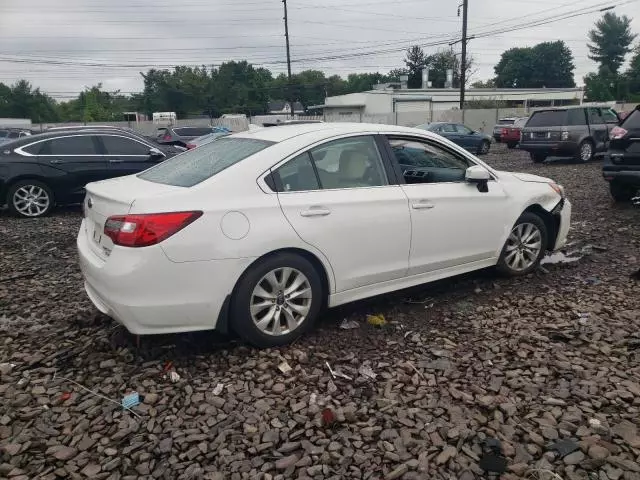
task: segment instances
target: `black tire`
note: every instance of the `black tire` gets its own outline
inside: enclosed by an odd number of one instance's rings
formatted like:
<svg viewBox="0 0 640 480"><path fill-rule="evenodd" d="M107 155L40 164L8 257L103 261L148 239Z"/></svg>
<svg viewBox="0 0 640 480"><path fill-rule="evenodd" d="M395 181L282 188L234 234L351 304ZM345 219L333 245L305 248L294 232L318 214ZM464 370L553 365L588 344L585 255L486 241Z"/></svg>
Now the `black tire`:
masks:
<svg viewBox="0 0 640 480"><path fill-rule="evenodd" d="M632 186L633 185L621 184L620 182L612 181L609 186L611 195L616 202L627 202L631 200L635 195L638 191L638 187Z"/></svg>
<svg viewBox="0 0 640 480"><path fill-rule="evenodd" d="M55 199L52 190L47 185L40 181L27 179L19 181L11 185L8 190L6 200L7 207L12 215L25 218L37 218L47 215L53 208L55 204ZM14 201L14 197L18 191L26 187L34 187L41 190L46 196L48 200L48 203L45 209L37 213L38 214L29 215L19 210Z"/></svg>
<svg viewBox="0 0 640 480"><path fill-rule="evenodd" d="M483 155L488 153L490 149L490 142L487 140L483 140L479 146L478 149L477 154L479 155Z"/></svg>
<svg viewBox="0 0 640 480"><path fill-rule="evenodd" d="M593 143L589 140L583 140L579 145L575 157L576 161L583 162L581 163L586 163L592 160L594 156L595 152L595 148ZM583 156L583 149L587 148L587 145L590 149L589 152L590 152L588 156Z"/></svg>
<svg viewBox="0 0 640 480"><path fill-rule="evenodd" d="M525 275L535 270L539 266L540 262L545 255L548 241L548 232L544 221L536 214L529 212L524 212L515 223L512 229L513 233L519 225L526 224L534 225L540 231L540 249L533 262L530 266L521 270L515 269L507 262L507 257L509 253L508 247L510 246L510 238L508 238L502 250L496 267L499 272L507 276L520 276Z"/></svg>
<svg viewBox="0 0 640 480"><path fill-rule="evenodd" d="M507 144L507 148L510 149L514 149L517 145L517 143L510 142L508 143Z"/></svg>
<svg viewBox="0 0 640 480"><path fill-rule="evenodd" d="M260 348L265 348L281 346L291 342L305 333L313 326L324 303L324 295L321 278L313 265L306 259L299 255L291 253L280 253L265 258L252 265L239 280L232 299L230 308L232 328L238 336L248 343ZM254 321L250 309L254 290L258 284L269 272L286 267L296 269L304 275L308 281L311 291L311 299L308 313L298 326L291 332L276 336L263 332ZM284 322L284 309L281 314Z"/></svg>
<svg viewBox="0 0 640 480"><path fill-rule="evenodd" d="M541 163L545 161L547 157L547 155L542 153L535 153L531 152L530 155L531 160L535 163Z"/></svg>

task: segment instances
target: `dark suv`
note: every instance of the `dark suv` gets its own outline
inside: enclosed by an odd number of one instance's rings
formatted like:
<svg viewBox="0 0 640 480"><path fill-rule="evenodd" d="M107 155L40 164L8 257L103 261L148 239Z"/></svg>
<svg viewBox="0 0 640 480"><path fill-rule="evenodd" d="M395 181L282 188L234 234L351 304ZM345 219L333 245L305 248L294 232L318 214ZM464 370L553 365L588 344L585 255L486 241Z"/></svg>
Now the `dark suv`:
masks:
<svg viewBox="0 0 640 480"><path fill-rule="evenodd" d="M603 177L609 182L611 195L617 201L629 201L640 189L640 106L637 107L623 120L619 127L614 128L611 132L610 137L609 147L604 159L603 168Z"/></svg>
<svg viewBox="0 0 640 480"><path fill-rule="evenodd" d="M582 162L590 161L596 153L605 151L610 132L619 122L619 118L616 112L608 107L588 106L572 106L556 108L542 109L533 112L528 121L522 130L520 149L529 152L532 160L537 163L543 162L548 156L571 156Z"/></svg>

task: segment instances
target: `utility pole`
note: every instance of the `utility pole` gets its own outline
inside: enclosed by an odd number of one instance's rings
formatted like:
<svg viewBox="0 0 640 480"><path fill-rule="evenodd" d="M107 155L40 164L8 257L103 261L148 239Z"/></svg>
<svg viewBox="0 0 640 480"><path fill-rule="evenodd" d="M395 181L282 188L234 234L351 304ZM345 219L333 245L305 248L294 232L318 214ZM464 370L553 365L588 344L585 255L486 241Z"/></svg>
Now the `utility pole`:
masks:
<svg viewBox="0 0 640 480"><path fill-rule="evenodd" d="M467 52L467 28L468 6L468 0L464 0L462 5L463 9L462 15L463 19L462 32L462 50L461 57L460 88L460 109L463 110L465 102L465 92L466 74Z"/></svg>
<svg viewBox="0 0 640 480"><path fill-rule="evenodd" d="M288 77L287 92L287 100L289 104L291 118L294 118L294 106L293 102L291 98L292 95L291 90L291 71L290 48L289 40L288 23L287 0L282 0L284 7L284 18L285 34L286 44L287 66Z"/></svg>

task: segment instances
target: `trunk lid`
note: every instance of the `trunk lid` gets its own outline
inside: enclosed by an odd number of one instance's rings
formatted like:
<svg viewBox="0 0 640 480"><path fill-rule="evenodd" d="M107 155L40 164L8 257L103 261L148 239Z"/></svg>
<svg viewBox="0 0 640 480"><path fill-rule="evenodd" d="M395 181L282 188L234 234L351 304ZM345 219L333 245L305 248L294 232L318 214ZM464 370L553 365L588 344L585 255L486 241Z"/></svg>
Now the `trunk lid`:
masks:
<svg viewBox="0 0 640 480"><path fill-rule="evenodd" d="M177 187L145 181L134 175L91 183L86 186L86 194L83 207L85 215L85 234L91 249L99 258L106 260L113 249L113 243L109 237L104 234L104 226L108 217L116 215L125 215L130 212L132 206L136 199L158 196L184 189Z"/></svg>

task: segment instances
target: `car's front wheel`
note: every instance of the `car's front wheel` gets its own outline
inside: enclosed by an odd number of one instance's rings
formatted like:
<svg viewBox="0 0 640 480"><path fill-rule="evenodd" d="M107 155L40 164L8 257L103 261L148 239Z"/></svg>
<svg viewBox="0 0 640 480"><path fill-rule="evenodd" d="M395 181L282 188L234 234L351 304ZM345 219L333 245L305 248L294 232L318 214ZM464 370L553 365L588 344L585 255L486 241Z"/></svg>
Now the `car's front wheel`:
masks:
<svg viewBox="0 0 640 480"><path fill-rule="evenodd" d="M490 149L490 142L487 140L483 140L478 148L478 154L479 154L483 155L488 153Z"/></svg>
<svg viewBox="0 0 640 480"><path fill-rule="evenodd" d="M231 308L233 330L245 341L257 347L264 348L286 345L310 329L319 313L323 303L323 290L320 276L312 264L304 257L291 253L281 253L266 258L253 265L240 280L233 298Z"/></svg>
<svg viewBox="0 0 640 480"><path fill-rule="evenodd" d="M622 184L616 181L612 181L610 184L610 191L611 195L615 201L620 202L626 202L631 200L639 190L638 188L630 185Z"/></svg>
<svg viewBox="0 0 640 480"><path fill-rule="evenodd" d="M504 274L511 276L516 276L525 275L536 269L544 256L547 244L548 234L544 221L536 214L530 212L526 212L522 214L513 227L511 232L506 241L497 264L498 270Z"/></svg>
<svg viewBox="0 0 640 480"><path fill-rule="evenodd" d="M14 184L9 188L7 198L7 204L11 213L18 216L34 218L43 216L50 212L54 205L54 198L51 189L43 183L35 180L23 180Z"/></svg>

